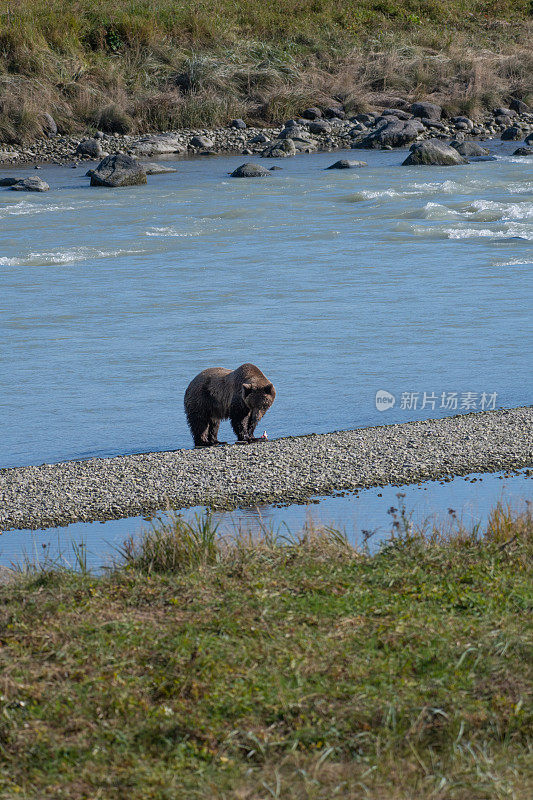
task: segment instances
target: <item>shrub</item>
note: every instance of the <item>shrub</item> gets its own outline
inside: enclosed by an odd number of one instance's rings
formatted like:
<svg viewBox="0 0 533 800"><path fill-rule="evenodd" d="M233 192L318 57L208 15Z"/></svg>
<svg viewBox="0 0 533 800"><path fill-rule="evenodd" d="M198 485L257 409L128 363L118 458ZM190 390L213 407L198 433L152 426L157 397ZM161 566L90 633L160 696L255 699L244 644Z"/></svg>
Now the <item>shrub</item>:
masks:
<svg viewBox="0 0 533 800"><path fill-rule="evenodd" d="M129 114L115 104L111 104L103 109L99 115L96 123L98 128L107 133L113 133L126 134L130 133L133 127L133 121Z"/></svg>

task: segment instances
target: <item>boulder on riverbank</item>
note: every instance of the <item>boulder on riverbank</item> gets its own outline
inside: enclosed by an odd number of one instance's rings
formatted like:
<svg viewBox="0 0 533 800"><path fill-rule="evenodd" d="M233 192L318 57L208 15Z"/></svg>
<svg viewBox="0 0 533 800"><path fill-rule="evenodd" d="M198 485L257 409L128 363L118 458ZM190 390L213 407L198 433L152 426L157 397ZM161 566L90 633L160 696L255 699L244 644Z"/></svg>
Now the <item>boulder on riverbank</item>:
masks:
<svg viewBox="0 0 533 800"><path fill-rule="evenodd" d="M464 164L468 163L455 148L439 140L434 139L430 139L412 144L410 154L401 165L435 165L444 166Z"/></svg>
<svg viewBox="0 0 533 800"><path fill-rule="evenodd" d="M528 147L519 147L511 154L514 156L532 156L533 154L533 149Z"/></svg>
<svg viewBox="0 0 533 800"><path fill-rule="evenodd" d="M414 141L425 129L419 120L413 120L403 121L393 117L385 118L385 122L376 130L370 133L362 139L352 145L352 148L373 149L402 147Z"/></svg>
<svg viewBox="0 0 533 800"><path fill-rule="evenodd" d="M141 185L147 183L146 173L142 165L134 158L124 154L119 154L115 155L110 155L103 159L91 175L91 186L100 186L114 188L126 186Z"/></svg>
<svg viewBox="0 0 533 800"><path fill-rule="evenodd" d="M158 134L146 136L136 142L133 146L133 150L136 155L143 157L149 157L157 155L174 154L180 154L186 152L186 148L180 136L172 133L166 134Z"/></svg>
<svg viewBox="0 0 533 800"><path fill-rule="evenodd" d="M266 147L261 154L261 157L268 158L278 158L294 156L297 151L294 141L289 138L276 140Z"/></svg>
<svg viewBox="0 0 533 800"><path fill-rule="evenodd" d="M302 138L298 137L298 138L291 139L295 147L297 153L311 153L317 150L317 142L308 138Z"/></svg>
<svg viewBox="0 0 533 800"><path fill-rule="evenodd" d="M416 102L412 104L409 110L416 117L440 121L442 114L442 110L441 106L428 102L424 101L422 102Z"/></svg>
<svg viewBox="0 0 533 800"><path fill-rule="evenodd" d="M320 108L316 107L309 107L302 112L302 118L312 121L318 119L322 117L322 112Z"/></svg>
<svg viewBox="0 0 533 800"><path fill-rule="evenodd" d="M468 132L472 131L474 125L473 121L469 118L464 116L456 116L458 117L453 117L450 121L453 126L455 130Z"/></svg>
<svg viewBox="0 0 533 800"><path fill-rule="evenodd" d="M189 146L192 148L206 150L212 149L214 146L214 141L210 138L206 136L200 135L195 135L190 139Z"/></svg>
<svg viewBox="0 0 533 800"><path fill-rule="evenodd" d="M88 138L81 141L76 148L76 155L89 158L96 159L102 158L103 152L100 142L94 138Z"/></svg>
<svg viewBox="0 0 533 800"><path fill-rule="evenodd" d="M43 131L46 135L51 137L57 135L58 131L57 125L52 115L47 112L43 113Z"/></svg>
<svg viewBox="0 0 533 800"><path fill-rule="evenodd" d="M45 192L50 189L49 185L43 180L37 177L30 177L21 180L10 186L10 189L16 191L41 192Z"/></svg>
<svg viewBox="0 0 533 800"><path fill-rule="evenodd" d="M332 130L332 125L325 120L317 118L309 123L308 128L309 132L313 134L318 135L329 134Z"/></svg>
<svg viewBox="0 0 533 800"><path fill-rule="evenodd" d="M245 163L239 167L230 174L230 177L239 178L246 178L265 177L270 176L270 171L264 167L260 165L252 163Z"/></svg>

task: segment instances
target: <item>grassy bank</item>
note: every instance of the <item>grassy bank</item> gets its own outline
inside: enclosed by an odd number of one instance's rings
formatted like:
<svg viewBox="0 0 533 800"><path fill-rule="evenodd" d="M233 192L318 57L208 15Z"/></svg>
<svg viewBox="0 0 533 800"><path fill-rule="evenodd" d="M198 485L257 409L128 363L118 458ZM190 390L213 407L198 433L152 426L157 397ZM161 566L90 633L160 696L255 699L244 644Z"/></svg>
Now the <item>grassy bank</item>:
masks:
<svg viewBox="0 0 533 800"><path fill-rule="evenodd" d="M457 531L452 535L413 532L403 512L393 511L398 537L376 555L355 551L338 532L310 530L284 543L268 533L253 542L242 533L233 543L217 543L211 521L149 533L144 541L124 547L125 565L104 577L49 568L31 573L0 589L0 796L7 798L248 798L428 798L447 799L526 798L533 789L531 766L531 567L533 523L530 515L517 516L500 507L495 510L485 533Z"/></svg>
<svg viewBox="0 0 533 800"><path fill-rule="evenodd" d="M234 115L265 122L278 122L313 103L348 102L350 108L363 110L380 92L410 98L430 97L445 102L451 112L477 113L513 94L528 99L532 61L527 45L531 16L530 0L401 0L289 0L257 3L250 0L70 0L0 0L0 141L29 141L46 129L45 112L52 114L62 132L101 129L123 133L157 129L224 124Z"/></svg>

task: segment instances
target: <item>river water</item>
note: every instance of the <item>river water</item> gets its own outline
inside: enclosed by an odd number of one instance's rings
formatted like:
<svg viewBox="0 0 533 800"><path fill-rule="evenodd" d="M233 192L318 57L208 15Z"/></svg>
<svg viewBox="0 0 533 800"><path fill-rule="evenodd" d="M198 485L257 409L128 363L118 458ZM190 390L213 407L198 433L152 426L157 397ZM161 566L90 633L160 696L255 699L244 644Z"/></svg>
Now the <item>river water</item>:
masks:
<svg viewBox="0 0 533 800"><path fill-rule="evenodd" d="M245 157L198 158L176 162L178 173L149 177L147 186L110 190L89 187L83 168L45 167L38 173L52 188L46 195L0 190L0 312L1 320L0 467L186 447L191 445L181 403L188 381L205 366L234 367L246 361L255 362L275 384L278 398L261 425L273 437L420 419L494 406L517 406L531 402L531 318L528 305L533 254L533 159L509 156L517 143L489 143L498 160L455 167L400 167L406 152L357 152L369 165L360 170L323 171L343 153L326 153L265 162L283 167L264 180L236 180L227 176ZM374 400L379 389L395 395L395 405L379 411ZM234 439L226 422L221 437Z"/></svg>

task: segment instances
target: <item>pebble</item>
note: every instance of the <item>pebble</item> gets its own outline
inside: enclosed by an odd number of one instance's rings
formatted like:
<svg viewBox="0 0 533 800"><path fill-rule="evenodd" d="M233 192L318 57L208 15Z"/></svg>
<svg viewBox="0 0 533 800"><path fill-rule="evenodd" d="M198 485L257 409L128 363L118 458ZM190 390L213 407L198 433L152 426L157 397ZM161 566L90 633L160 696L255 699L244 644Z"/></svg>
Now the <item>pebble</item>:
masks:
<svg viewBox="0 0 533 800"><path fill-rule="evenodd" d="M270 440L243 446L182 450L4 469L0 470L0 529L39 529L81 521L103 521L137 515L163 509L206 505L221 511L261 504L284 504L309 502L313 497L374 486L395 485L448 478L454 475L522 469L533 465L533 407L473 413L438 419Z"/></svg>

